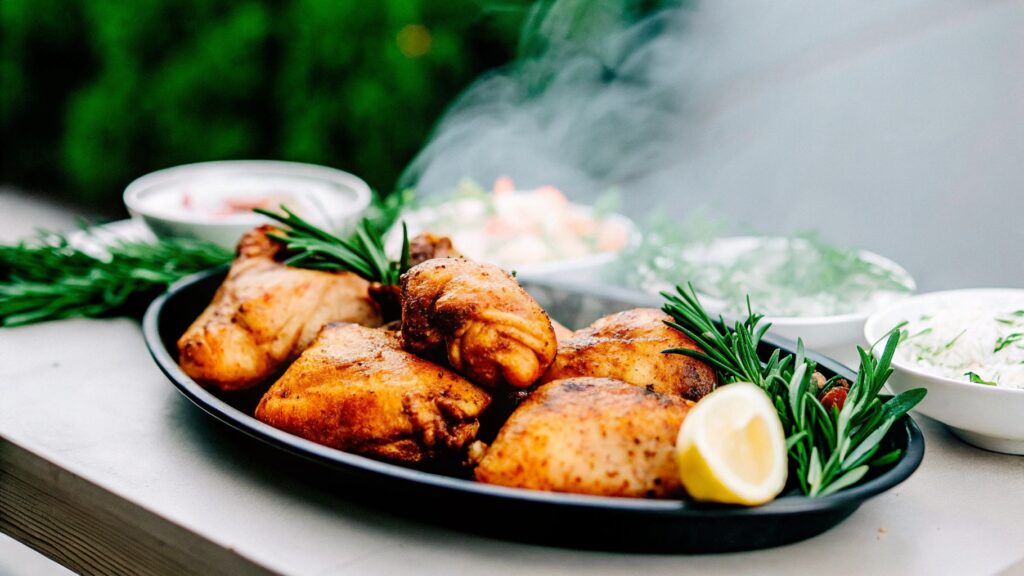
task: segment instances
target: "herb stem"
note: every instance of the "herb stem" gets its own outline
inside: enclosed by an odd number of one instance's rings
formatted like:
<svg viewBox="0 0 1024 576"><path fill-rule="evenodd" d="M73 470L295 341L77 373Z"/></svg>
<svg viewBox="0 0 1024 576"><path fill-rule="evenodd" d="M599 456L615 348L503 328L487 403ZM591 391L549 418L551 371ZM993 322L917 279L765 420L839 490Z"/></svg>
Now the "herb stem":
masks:
<svg viewBox="0 0 1024 576"><path fill-rule="evenodd" d="M14 245L0 246L0 326L9 327L72 317L100 317L126 313L130 315L141 311L151 298L184 276L229 262L233 256L230 252L211 244L192 240L165 239L154 242L116 242L105 245L105 257L100 257L86 252L69 242L65 235L43 231L36 237Z"/></svg>

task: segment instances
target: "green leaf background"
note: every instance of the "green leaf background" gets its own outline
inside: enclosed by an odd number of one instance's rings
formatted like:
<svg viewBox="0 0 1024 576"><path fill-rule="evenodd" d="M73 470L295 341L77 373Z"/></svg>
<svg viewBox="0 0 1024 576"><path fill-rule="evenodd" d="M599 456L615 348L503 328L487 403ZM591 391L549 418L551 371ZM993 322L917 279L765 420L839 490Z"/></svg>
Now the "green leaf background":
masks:
<svg viewBox="0 0 1024 576"><path fill-rule="evenodd" d="M385 192L424 141L446 105L478 74L512 59L527 2L504 3L499 10L472 0L432 2L425 0L276 0L229 2L225 0L157 0L68 2L55 0L2 0L0 10L0 181L53 192L100 210L117 210L124 185L145 172L181 163L230 158L273 158L320 163L350 170ZM403 34L418 41L411 50L400 41Z"/></svg>

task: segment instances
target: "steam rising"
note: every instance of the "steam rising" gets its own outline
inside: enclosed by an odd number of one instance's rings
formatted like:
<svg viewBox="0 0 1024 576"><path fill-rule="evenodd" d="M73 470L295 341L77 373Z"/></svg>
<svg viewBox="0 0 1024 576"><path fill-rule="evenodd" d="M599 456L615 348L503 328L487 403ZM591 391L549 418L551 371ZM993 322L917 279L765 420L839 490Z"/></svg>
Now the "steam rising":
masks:
<svg viewBox="0 0 1024 576"><path fill-rule="evenodd" d="M621 2L564 0L536 10L527 23L522 42L523 56L510 66L489 74L472 85L445 114L429 144L404 173L399 187L415 187L420 197L451 191L461 179L470 178L488 187L500 176L510 176L521 190L549 184L560 188L575 202L590 203L610 189L631 197L630 183L674 161L670 119L680 116L685 85L682 45L689 10L673 7L639 17ZM627 213L632 202L623 203Z"/></svg>
<svg viewBox="0 0 1024 576"><path fill-rule="evenodd" d="M1017 58L1022 17L1017 3L869 2L742 2L729 0L672 5L640 16L637 0L553 0L528 22L518 62L478 80L452 107L400 183L416 187L421 197L446 192L468 176L487 188L500 175L510 175L522 189L552 183L577 202L591 203L611 188L622 193L621 211L643 225L654 211L671 221L675 230L688 232L691 227L676 223L701 208L727 222L731 232L777 235L817 228L825 242L873 250L903 264L915 275L921 290L978 285L1022 285L1024 274L1016 247L1024 245L1021 159L1024 155L1024 60Z"/></svg>

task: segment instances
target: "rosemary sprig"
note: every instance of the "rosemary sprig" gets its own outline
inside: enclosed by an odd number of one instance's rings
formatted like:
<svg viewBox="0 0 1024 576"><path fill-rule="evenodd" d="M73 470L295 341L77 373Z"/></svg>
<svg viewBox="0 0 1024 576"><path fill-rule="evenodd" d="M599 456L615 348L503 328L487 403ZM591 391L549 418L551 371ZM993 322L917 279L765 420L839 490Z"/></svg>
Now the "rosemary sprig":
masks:
<svg viewBox="0 0 1024 576"><path fill-rule="evenodd" d="M841 410L826 409L819 400L817 387L811 382L816 363L805 358L803 343L798 341L797 354L783 354L777 349L763 362L756 349L771 324L762 322L763 316L754 313L747 298L747 318L728 329L720 316L717 324L703 308L690 284L688 291L677 286L677 294L661 293L667 302L662 308L674 319L666 323L690 337L703 350L669 349L663 352L689 356L708 363L715 369L722 385L745 380L763 388L775 406L786 435L791 468L803 493L812 496L824 496L853 485L863 479L871 467L883 466L899 459L900 449L894 449L881 453L884 439L892 425L924 398L926 391L921 389L908 390L882 403L877 396L892 372L890 364L901 337L899 329L892 331L878 360L867 351L858 347L861 364L855 381L851 384Z"/></svg>
<svg viewBox="0 0 1024 576"><path fill-rule="evenodd" d="M263 209L253 209L257 213L265 216L287 227L282 234L267 235L284 243L288 254L285 264L291 266L326 271L350 271L369 281L387 285L398 285L401 274L409 269L409 246L407 229L403 221L402 227L403 233L401 257L397 262L386 258L382 235L368 219L361 220L352 236L347 239L340 238L308 222L281 204L282 214Z"/></svg>
<svg viewBox="0 0 1024 576"><path fill-rule="evenodd" d="M228 251L208 243L191 240L161 240L154 243L120 241L104 246L105 256L100 257L81 250L61 234L42 232L36 237L17 244L0 246L0 326L8 327L74 317L102 317L140 312L147 303L169 285L186 275L229 262L233 255Z"/></svg>

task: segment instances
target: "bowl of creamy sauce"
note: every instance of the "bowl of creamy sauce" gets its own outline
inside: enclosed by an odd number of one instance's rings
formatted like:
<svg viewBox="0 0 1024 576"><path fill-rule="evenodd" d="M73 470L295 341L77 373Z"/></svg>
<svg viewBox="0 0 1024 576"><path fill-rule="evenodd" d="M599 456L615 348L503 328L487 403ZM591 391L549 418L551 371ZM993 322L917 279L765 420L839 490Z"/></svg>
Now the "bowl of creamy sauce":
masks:
<svg viewBox="0 0 1024 576"><path fill-rule="evenodd" d="M132 182L125 191L124 202L133 217L142 221L157 237L183 237L207 240L232 250L245 232L270 220L253 212L254 207L277 211L284 206L310 222L333 233L343 235L351 231L371 202L371 191L364 181L346 172L322 166L291 162L242 160L210 162L185 165L150 173Z"/></svg>

